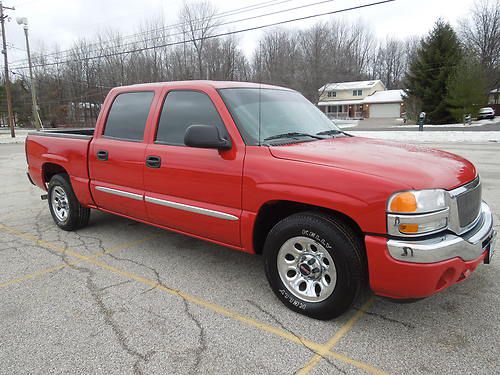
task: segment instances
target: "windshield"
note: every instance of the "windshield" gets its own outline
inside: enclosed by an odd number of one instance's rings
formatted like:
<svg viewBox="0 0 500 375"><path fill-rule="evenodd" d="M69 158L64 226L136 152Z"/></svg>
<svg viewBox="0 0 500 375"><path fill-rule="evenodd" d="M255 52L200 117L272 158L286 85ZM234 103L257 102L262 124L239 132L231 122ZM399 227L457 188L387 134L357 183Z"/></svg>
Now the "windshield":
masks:
<svg viewBox="0 0 500 375"><path fill-rule="evenodd" d="M220 89L219 91L235 122L244 140L247 145L257 145L275 140L287 138L293 138L298 141L309 141L323 138L317 136L319 132L324 136L340 133L339 129L316 107L299 93L293 91L274 89L244 88L231 88L229 89ZM259 121L261 125L259 136Z"/></svg>

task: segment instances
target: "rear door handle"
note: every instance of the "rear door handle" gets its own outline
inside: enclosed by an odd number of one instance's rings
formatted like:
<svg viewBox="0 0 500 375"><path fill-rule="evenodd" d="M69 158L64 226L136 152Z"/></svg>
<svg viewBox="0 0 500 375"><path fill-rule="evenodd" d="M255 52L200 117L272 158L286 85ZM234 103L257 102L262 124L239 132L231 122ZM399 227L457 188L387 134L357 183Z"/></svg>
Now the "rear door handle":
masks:
<svg viewBox="0 0 500 375"><path fill-rule="evenodd" d="M98 160L107 161L108 159L108 152L103 150L99 150L96 155Z"/></svg>
<svg viewBox="0 0 500 375"><path fill-rule="evenodd" d="M161 166L161 158L158 156L148 156L146 159L146 166L150 168L160 168Z"/></svg>

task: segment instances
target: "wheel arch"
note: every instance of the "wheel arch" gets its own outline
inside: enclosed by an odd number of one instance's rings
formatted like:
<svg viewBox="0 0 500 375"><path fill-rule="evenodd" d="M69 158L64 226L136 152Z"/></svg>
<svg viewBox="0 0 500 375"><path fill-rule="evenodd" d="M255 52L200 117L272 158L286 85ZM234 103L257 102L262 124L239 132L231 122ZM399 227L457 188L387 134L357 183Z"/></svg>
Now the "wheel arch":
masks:
<svg viewBox="0 0 500 375"><path fill-rule="evenodd" d="M42 165L42 174L43 182L47 184L48 184L53 176L59 174L64 174L69 175L67 171L64 167L59 164L53 163L51 162L47 162Z"/></svg>
<svg viewBox="0 0 500 375"><path fill-rule="evenodd" d="M256 217L253 229L253 246L256 254L262 254L265 241L270 230L281 220L291 215L302 212L313 212L336 218L346 224L353 231L355 235L363 238L364 234L357 222L350 216L340 211L329 208L306 203L286 200L275 200L264 203L260 208Z"/></svg>

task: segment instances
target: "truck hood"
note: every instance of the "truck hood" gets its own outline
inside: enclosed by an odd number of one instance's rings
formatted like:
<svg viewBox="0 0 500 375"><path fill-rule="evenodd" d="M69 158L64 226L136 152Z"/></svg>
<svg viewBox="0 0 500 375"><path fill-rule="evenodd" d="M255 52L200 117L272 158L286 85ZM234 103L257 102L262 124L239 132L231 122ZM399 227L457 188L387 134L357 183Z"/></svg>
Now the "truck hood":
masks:
<svg viewBox="0 0 500 375"><path fill-rule="evenodd" d="M270 147L271 154L277 158L317 164L354 171L377 176L401 184L407 188L418 189L435 188L452 189L473 180L476 176L476 170L473 164L466 159L450 153L425 147L360 137L339 137L325 140L290 144Z"/></svg>

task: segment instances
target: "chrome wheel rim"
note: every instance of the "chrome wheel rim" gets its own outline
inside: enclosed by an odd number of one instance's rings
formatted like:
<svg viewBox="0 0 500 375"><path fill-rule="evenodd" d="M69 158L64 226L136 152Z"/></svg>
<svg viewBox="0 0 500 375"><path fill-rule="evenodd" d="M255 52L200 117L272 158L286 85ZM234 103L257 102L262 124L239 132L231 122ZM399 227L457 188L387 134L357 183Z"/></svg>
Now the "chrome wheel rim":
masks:
<svg viewBox="0 0 500 375"><path fill-rule="evenodd" d="M282 245L278 253L277 262L278 273L282 281L290 292L295 296L307 302L320 302L328 298L334 291L337 279L337 274L335 265L333 259L330 254L322 244L310 238L301 236L297 236L289 239Z"/></svg>
<svg viewBox="0 0 500 375"><path fill-rule="evenodd" d="M59 186L53 188L51 196L51 203L53 210L56 217L59 221L64 222L67 220L69 213L69 204L67 195L63 188Z"/></svg>

